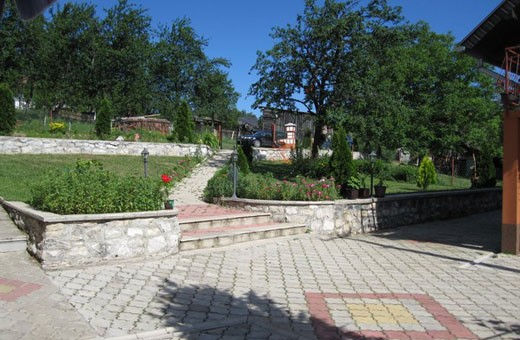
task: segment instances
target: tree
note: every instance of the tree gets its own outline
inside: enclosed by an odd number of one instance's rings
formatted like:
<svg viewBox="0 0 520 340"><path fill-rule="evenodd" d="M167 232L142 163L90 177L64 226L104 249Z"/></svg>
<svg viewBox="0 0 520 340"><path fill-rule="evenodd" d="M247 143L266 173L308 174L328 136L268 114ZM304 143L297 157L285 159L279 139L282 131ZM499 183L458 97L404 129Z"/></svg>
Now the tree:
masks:
<svg viewBox="0 0 520 340"><path fill-rule="evenodd" d="M63 7L59 5L50 9L51 18L46 27L47 33L44 40L44 47L41 52L42 62L40 69L39 96L40 104L50 108L62 109L62 106L92 108L97 89L94 76L95 68L100 62L96 57L98 42L98 23L95 17L95 9L94 5L65 3Z"/></svg>
<svg viewBox="0 0 520 340"><path fill-rule="evenodd" d="M112 100L115 113L124 116L133 116L146 113L150 108L152 93L150 87L149 67L151 46L150 40L151 18L145 14L145 10L133 4L129 4L127 0L119 0L115 6L107 10L107 14L101 25L102 42L99 51L98 59L100 67L98 68L97 83L100 93L107 94Z"/></svg>
<svg viewBox="0 0 520 340"><path fill-rule="evenodd" d="M30 104L35 92L35 87L38 82L38 70L42 67L40 58L44 34L45 17L40 16L31 21L26 22L22 22L13 3L8 0L3 16L0 16L0 46L2 46L0 53L0 82L6 82L14 93L15 96Z"/></svg>
<svg viewBox="0 0 520 340"><path fill-rule="evenodd" d="M330 161L330 167L335 180L337 184L341 185L342 192L340 193L344 196L344 191L349 180L355 174L355 170L353 162L352 150L351 149L347 142L347 137L345 131L341 128L335 132L332 139L332 148L333 152Z"/></svg>
<svg viewBox="0 0 520 340"><path fill-rule="evenodd" d="M8 85L4 83L0 83L0 134L7 135L12 133L16 124L16 116L13 95Z"/></svg>
<svg viewBox="0 0 520 340"><path fill-rule="evenodd" d="M253 68L261 78L251 86L249 93L255 97L255 106L262 104L282 109L294 110L299 104L315 115L315 124L314 139L312 151L313 157L317 156L318 148L324 140L322 132L329 111L342 105L342 101L336 90L341 81L346 79L342 74L351 74L356 67L356 56L359 51L357 47L364 42L375 28L398 23L401 19L398 10L387 6L385 0L371 0L366 7L359 7L359 1L350 0L339 3L333 0L325 0L323 7L319 7L314 0L306 0L303 15L298 15L295 26L288 25L284 28L274 28L271 37L278 41L271 50L264 53L260 52Z"/></svg>
<svg viewBox="0 0 520 340"><path fill-rule="evenodd" d="M97 136L101 137L104 135L109 135L111 131L111 120L113 113L112 105L109 99L105 97L102 100L98 108L97 107L96 118L95 130Z"/></svg>
<svg viewBox="0 0 520 340"><path fill-rule="evenodd" d="M189 143L193 142L194 137L193 133L194 129L193 117L189 105L185 100L179 106L176 113L175 117L174 128L174 140L183 143Z"/></svg>

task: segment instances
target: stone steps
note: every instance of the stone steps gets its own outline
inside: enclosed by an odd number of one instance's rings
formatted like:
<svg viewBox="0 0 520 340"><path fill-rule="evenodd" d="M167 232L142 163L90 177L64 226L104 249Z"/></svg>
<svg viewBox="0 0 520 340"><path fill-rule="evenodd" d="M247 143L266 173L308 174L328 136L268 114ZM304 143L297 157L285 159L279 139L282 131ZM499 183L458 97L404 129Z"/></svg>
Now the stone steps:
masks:
<svg viewBox="0 0 520 340"><path fill-rule="evenodd" d="M180 242L180 251L189 250L220 247L232 245L238 243L253 241L270 238L289 236L303 234L307 232L307 227L303 224L280 223L278 224L258 225L239 227L235 227L223 228L215 230L201 230L197 232L187 232L182 234Z"/></svg>
<svg viewBox="0 0 520 340"><path fill-rule="evenodd" d="M190 250L228 246L233 244L277 237L281 237L302 234L306 232L307 228L304 224L282 223L273 222L270 213L238 213L233 215L209 216L194 218L188 218L180 219L179 223L182 231L180 243L180 250Z"/></svg>
<svg viewBox="0 0 520 340"><path fill-rule="evenodd" d="M185 218L179 218L179 224L181 231L185 232L199 230L204 230L227 227L250 225L255 225L267 223L272 223L271 215L268 213L237 213L235 214L231 214L212 216Z"/></svg>
<svg viewBox="0 0 520 340"><path fill-rule="evenodd" d="M25 233L18 229L16 225L12 221L5 210L0 206L0 253L7 252L23 251L26 249L28 237Z"/></svg>

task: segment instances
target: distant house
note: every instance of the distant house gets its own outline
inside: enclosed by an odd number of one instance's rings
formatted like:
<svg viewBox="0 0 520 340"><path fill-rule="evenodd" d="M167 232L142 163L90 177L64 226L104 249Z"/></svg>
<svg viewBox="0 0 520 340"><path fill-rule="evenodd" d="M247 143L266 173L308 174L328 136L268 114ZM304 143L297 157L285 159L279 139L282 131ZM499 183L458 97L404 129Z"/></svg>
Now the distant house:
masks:
<svg viewBox="0 0 520 340"><path fill-rule="evenodd" d="M296 139L301 141L308 130L313 136L314 132L314 126L315 116L311 113L307 112L293 111L280 110L262 107L262 125L261 129L271 129L272 124L275 125L277 130L285 131L285 124L291 123L296 124Z"/></svg>
<svg viewBox="0 0 520 340"><path fill-rule="evenodd" d="M258 130L259 130L258 122L258 118L253 116L249 116L247 117L243 117L239 119L239 129L240 135L246 134L250 134Z"/></svg>

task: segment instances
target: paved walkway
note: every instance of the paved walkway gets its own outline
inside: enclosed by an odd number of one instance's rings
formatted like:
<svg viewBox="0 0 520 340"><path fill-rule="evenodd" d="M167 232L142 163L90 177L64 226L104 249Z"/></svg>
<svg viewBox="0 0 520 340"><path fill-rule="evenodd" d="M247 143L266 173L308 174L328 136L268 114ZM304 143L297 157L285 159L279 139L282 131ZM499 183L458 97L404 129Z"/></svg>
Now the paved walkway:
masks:
<svg viewBox="0 0 520 340"><path fill-rule="evenodd" d="M205 204L202 200L204 189L209 179L211 179L216 171L223 166L230 158L232 150L221 150L210 159L205 161L196 168L191 175L192 176L186 178L175 186L171 197L173 197L177 206L182 205Z"/></svg>
<svg viewBox="0 0 520 340"><path fill-rule="evenodd" d="M236 245L227 248L186 252L156 260L122 262L114 264L44 272L23 252L0 255L0 339L98 339L116 337L123 339L445 339L520 339L520 257L494 254L499 247L500 225L500 212L491 212L460 219L405 227L373 234L341 239L337 238L327 239L312 234ZM193 209L190 214L209 207L187 205L185 209Z"/></svg>

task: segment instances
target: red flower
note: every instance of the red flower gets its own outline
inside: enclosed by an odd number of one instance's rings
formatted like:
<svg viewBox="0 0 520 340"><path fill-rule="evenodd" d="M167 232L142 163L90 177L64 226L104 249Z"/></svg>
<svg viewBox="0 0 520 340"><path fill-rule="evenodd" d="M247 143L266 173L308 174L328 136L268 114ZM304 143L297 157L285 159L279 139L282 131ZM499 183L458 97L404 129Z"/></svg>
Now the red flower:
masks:
<svg viewBox="0 0 520 340"><path fill-rule="evenodd" d="M161 178L164 184L165 183L170 183L172 179L171 177L165 174L163 174L162 173Z"/></svg>

